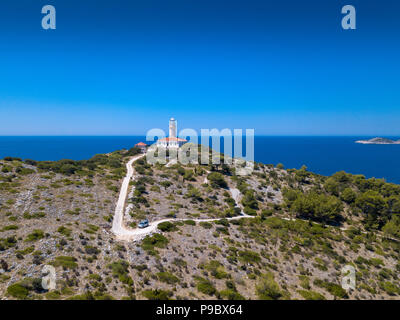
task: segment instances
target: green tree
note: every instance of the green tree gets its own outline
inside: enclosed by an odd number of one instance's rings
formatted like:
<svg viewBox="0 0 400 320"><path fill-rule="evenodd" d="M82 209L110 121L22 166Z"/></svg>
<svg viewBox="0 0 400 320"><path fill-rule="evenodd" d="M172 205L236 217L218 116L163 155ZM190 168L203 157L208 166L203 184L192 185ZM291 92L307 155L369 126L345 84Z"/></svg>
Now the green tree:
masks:
<svg viewBox="0 0 400 320"><path fill-rule="evenodd" d="M330 177L325 182L324 187L327 192L335 196L338 196L339 194L339 184L334 178Z"/></svg>
<svg viewBox="0 0 400 320"><path fill-rule="evenodd" d="M400 218L399 216L395 216L383 226L382 231L384 232L385 236L389 237L400 238Z"/></svg>
<svg viewBox="0 0 400 320"><path fill-rule="evenodd" d="M388 214L391 216L396 215L400 215L400 197L396 195L397 196L391 195L387 200L388 210Z"/></svg>
<svg viewBox="0 0 400 320"><path fill-rule="evenodd" d="M258 203L255 197L254 192L253 190L247 190L244 195L241 202L244 206L252 209L257 210L258 208Z"/></svg>
<svg viewBox="0 0 400 320"><path fill-rule="evenodd" d="M343 208L340 200L334 196L327 196L323 194L319 194L315 192L311 192L304 195L300 195L293 203L292 207L292 211L294 211L298 217L317 221L325 223L332 222L338 222L343 219L340 214Z"/></svg>
<svg viewBox="0 0 400 320"><path fill-rule="evenodd" d="M307 179L309 175L309 172L307 171L307 167L303 165L300 170L297 170L295 174L295 180L300 183L304 183L307 182Z"/></svg>
<svg viewBox="0 0 400 320"><path fill-rule="evenodd" d="M299 196L300 192L293 189L285 188L283 190L283 194L286 204L290 207L297 198Z"/></svg>
<svg viewBox="0 0 400 320"><path fill-rule="evenodd" d="M131 148L130 148L126 154L128 156L133 156L138 154L141 153L141 149L138 147L133 147Z"/></svg>
<svg viewBox="0 0 400 320"><path fill-rule="evenodd" d="M331 177L341 184L346 184L350 182L351 182L351 175L347 174L345 171L341 171L336 173Z"/></svg>
<svg viewBox="0 0 400 320"><path fill-rule="evenodd" d="M211 172L207 177L207 178L211 183L212 186L216 187L225 188L227 187L227 183L226 182L224 179L224 177L221 173L217 172Z"/></svg>
<svg viewBox="0 0 400 320"><path fill-rule="evenodd" d="M173 184L169 181L167 180L163 180L165 181L161 181L160 184L160 185L164 187L164 189L166 189Z"/></svg>
<svg viewBox="0 0 400 320"><path fill-rule="evenodd" d="M355 202L356 206L360 208L365 215L365 223L367 229L378 229L382 227L386 223L387 219L387 204L385 200L377 191L370 190L365 192L358 196Z"/></svg>
<svg viewBox="0 0 400 320"><path fill-rule="evenodd" d="M74 165L70 164L65 164L61 166L59 170L60 172L61 173L67 175L71 175L75 173L77 169Z"/></svg>
<svg viewBox="0 0 400 320"><path fill-rule="evenodd" d="M341 200L342 200L347 203L350 204L354 202L357 196L355 192L350 188L345 188L341 194L340 196Z"/></svg>

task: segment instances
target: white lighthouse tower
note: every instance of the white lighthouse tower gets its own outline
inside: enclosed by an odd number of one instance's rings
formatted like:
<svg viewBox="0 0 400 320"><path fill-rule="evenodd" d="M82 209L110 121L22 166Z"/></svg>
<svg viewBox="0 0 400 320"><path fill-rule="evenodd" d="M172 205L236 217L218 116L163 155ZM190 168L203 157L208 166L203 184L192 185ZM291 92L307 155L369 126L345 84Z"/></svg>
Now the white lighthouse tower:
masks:
<svg viewBox="0 0 400 320"><path fill-rule="evenodd" d="M157 140L157 146L169 149L177 149L187 142L187 140L186 139L178 138L177 135L177 121L173 118L172 117L169 121L169 137L164 138Z"/></svg>
<svg viewBox="0 0 400 320"><path fill-rule="evenodd" d="M172 138L176 138L177 136L177 121L173 118L171 118L169 122L169 137Z"/></svg>

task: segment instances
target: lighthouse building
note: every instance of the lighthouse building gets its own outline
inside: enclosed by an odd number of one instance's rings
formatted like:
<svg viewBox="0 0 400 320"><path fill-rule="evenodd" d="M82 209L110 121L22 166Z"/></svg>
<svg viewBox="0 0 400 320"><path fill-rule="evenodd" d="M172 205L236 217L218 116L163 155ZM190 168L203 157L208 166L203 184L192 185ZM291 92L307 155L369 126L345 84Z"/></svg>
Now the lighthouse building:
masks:
<svg viewBox="0 0 400 320"><path fill-rule="evenodd" d="M173 118L171 118L169 122L169 137L157 140L157 146L166 147L164 148L171 149L177 149L187 142L187 140L186 139L178 138L177 135L177 121Z"/></svg>

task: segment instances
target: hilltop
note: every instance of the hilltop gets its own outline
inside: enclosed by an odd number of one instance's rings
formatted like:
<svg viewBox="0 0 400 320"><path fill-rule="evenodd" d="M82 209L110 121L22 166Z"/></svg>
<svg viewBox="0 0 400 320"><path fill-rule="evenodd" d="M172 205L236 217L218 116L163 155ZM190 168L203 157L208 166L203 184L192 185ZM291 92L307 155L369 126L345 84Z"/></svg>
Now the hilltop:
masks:
<svg viewBox="0 0 400 320"><path fill-rule="evenodd" d="M97 156L85 161L66 160L40 162L7 157L0 161L0 256L2 271L0 275L0 297L10 299L334 299L398 299L400 294L398 275L400 246L400 186L339 171L330 178L309 172L305 166L300 169L284 169L283 165L256 163L252 175L236 176L234 167L227 165L150 165L144 157L133 163L136 179L131 181L124 221L128 227L135 228L140 220L146 218L151 222L166 218L173 220L159 225L157 231L136 242L117 241L111 231L113 216L122 180L126 173L125 163L140 151L133 148ZM55 265L57 273L57 289L49 292L42 290L39 279L44 264ZM357 270L357 290L347 292L340 287L341 268L352 264ZM228 188L237 188L240 192L238 208ZM252 217L232 220L226 218L239 216L241 211ZM210 222L199 222L195 219L217 219Z"/></svg>

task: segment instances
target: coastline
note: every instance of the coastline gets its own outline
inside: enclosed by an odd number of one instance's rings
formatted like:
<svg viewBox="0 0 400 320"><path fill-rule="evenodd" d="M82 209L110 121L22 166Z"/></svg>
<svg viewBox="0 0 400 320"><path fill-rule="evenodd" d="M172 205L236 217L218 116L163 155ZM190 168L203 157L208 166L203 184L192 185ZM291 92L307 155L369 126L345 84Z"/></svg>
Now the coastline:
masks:
<svg viewBox="0 0 400 320"><path fill-rule="evenodd" d="M256 162L275 164L282 163L287 168L299 168L303 165L307 166L308 170L323 175L330 175L342 170L354 174L361 174L369 178L385 178L387 182L400 183L400 172L396 161L400 156L400 147L383 147L371 145L355 144L355 141L368 140L371 136L330 136L326 137L304 136L267 136L255 135L255 152L254 157ZM113 136L99 137L83 136L81 137L0 137L0 159L8 156L41 161L55 161L63 159L83 160L91 158L94 154L111 152L115 150L126 149L145 139L145 136ZM224 147L221 143L221 152ZM398 137L389 137L393 139Z"/></svg>

